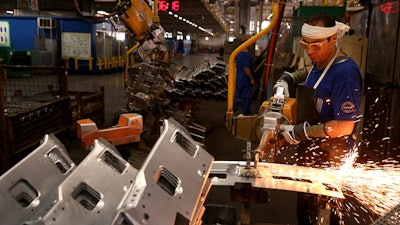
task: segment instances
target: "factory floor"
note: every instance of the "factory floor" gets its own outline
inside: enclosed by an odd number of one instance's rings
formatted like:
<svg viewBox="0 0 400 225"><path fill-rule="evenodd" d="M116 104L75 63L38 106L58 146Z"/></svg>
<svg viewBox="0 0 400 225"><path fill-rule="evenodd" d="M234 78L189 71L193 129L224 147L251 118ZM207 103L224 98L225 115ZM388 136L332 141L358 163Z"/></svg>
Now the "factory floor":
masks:
<svg viewBox="0 0 400 225"><path fill-rule="evenodd" d="M195 118L197 122L210 128L206 134L205 145L205 149L218 161L243 160L243 155L242 150L246 148L246 143L242 140L236 139L230 132L225 129L225 123L226 101L222 100L200 99L196 103ZM105 104L104 111L105 115L103 127L110 127L121 108L125 108L126 102L122 71L117 73L97 75L69 75L69 91L82 91L95 92L99 91L100 87L104 87L104 97ZM250 205L250 212L251 224L264 225L293 225L297 224L296 215L296 193L292 192L277 190L269 190L269 203L255 203ZM207 198L206 204L215 206L227 204L231 204L236 207L240 207L241 203L231 200L228 189L221 187L212 187ZM217 55L202 53L189 55L172 58L172 61L189 68L202 64L208 57L216 57ZM78 164L89 152L81 149L80 140L70 138L65 140L65 144L71 158ZM149 150L137 149L128 145L116 147L124 154L127 153L131 159L139 164L144 161ZM293 152L288 151L276 159L282 163L290 163ZM344 223L348 225L357 224L354 220L350 219ZM215 215L208 215L208 220L212 221L214 217L219 218ZM226 224L216 220L212 224ZM256 106L254 106L254 112L256 112Z"/></svg>

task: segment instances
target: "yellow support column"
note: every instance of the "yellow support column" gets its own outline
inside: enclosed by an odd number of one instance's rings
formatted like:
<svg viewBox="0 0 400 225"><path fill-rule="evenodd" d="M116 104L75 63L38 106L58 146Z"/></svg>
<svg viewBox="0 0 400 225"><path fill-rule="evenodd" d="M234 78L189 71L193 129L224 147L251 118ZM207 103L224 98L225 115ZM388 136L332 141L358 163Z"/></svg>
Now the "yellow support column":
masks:
<svg viewBox="0 0 400 225"><path fill-rule="evenodd" d="M119 67L121 67L122 69L123 65L123 57L121 56L118 57Z"/></svg>
<svg viewBox="0 0 400 225"><path fill-rule="evenodd" d="M104 60L104 69L107 70L109 69L109 62L107 57L105 57Z"/></svg>
<svg viewBox="0 0 400 225"><path fill-rule="evenodd" d="M111 58L112 62L112 68L115 69L116 67L116 57L113 57Z"/></svg>
<svg viewBox="0 0 400 225"><path fill-rule="evenodd" d="M64 60L65 64L65 67L67 71L69 68L69 58L68 58Z"/></svg>
<svg viewBox="0 0 400 225"><path fill-rule="evenodd" d="M75 70L78 70L78 66L79 68L78 63L78 58L74 58L75 64Z"/></svg>
<svg viewBox="0 0 400 225"><path fill-rule="evenodd" d="M99 70L100 70L104 69L102 67L102 61L101 57L97 57L97 65Z"/></svg>
<svg viewBox="0 0 400 225"><path fill-rule="evenodd" d="M93 69L93 57L90 57L89 60L89 71L92 71Z"/></svg>

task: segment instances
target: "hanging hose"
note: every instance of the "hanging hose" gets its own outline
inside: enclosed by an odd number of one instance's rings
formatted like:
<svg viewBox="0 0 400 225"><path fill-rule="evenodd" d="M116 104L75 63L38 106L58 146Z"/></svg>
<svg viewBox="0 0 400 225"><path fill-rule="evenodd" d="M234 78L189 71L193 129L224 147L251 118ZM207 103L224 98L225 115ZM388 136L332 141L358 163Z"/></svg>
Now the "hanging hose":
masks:
<svg viewBox="0 0 400 225"><path fill-rule="evenodd" d="M271 6L272 8L272 20L268 27L258 33L249 39L234 50L230 56L228 64L228 93L227 102L226 123L227 129L230 130L232 129L232 122L234 114L233 109L234 96L235 90L236 74L235 67L236 69L235 58L240 52L256 42L259 39L270 31L275 25L278 19L278 15L279 5L276 1L273 1Z"/></svg>
<svg viewBox="0 0 400 225"><path fill-rule="evenodd" d="M284 13L286 0L280 0L279 8L278 13L276 16L278 21L275 25L272 32L269 48L265 65L266 65L265 72L264 80L263 93L262 101L266 99L267 99L267 97L268 81L270 76L273 59L274 54L275 52L275 48L277 41L279 31L280 27L280 22Z"/></svg>

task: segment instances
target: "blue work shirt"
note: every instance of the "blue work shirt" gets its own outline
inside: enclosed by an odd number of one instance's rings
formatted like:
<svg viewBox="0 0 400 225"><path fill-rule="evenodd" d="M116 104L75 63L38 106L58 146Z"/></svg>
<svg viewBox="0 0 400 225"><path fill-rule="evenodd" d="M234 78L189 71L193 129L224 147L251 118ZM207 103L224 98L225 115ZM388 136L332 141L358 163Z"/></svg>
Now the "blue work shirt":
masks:
<svg viewBox="0 0 400 225"><path fill-rule="evenodd" d="M244 69L245 67L252 68L253 64L252 58L249 52L244 50L245 51L241 51L236 57L236 85L239 86L251 86L251 82L248 76L245 74Z"/></svg>
<svg viewBox="0 0 400 225"><path fill-rule="evenodd" d="M362 79L361 74L357 65L352 58L347 58L346 60L335 63L331 66L317 88L316 89L314 99L318 111L319 111L324 123L331 120L357 120L358 115L361 102L362 92ZM309 75L306 81L305 86L312 88L322 74L323 70L319 70L314 66Z"/></svg>

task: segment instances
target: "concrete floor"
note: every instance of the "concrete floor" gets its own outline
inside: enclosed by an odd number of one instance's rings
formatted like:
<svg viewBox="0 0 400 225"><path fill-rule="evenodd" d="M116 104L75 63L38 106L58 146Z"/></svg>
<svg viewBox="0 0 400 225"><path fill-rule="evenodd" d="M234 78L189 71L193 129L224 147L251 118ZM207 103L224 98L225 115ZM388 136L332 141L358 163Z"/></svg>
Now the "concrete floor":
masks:
<svg viewBox="0 0 400 225"><path fill-rule="evenodd" d="M198 123L211 125L211 129L206 136L206 142L205 149L213 155L215 159L219 161L228 160L242 160L242 151L246 145L244 141L237 139L229 132L225 129L224 118L226 110L226 101L219 100L201 99L196 104L195 117ZM124 108L127 102L123 85L123 73L118 73L99 75L69 75L69 90L74 91L80 91L97 92L101 86L105 86L105 120L104 127L113 126L112 122L121 108ZM295 214L296 210L296 193L292 192L277 190L269 190L269 203L256 203L251 205L251 224L278 225L295 225L297 222ZM226 204L230 204L237 208L241 203L235 202L230 199L229 188L219 187L212 187L207 198L207 204L211 205ZM200 53L172 59L176 63L190 68L203 63L205 59L216 56L217 55L203 54ZM65 144L73 160L78 164L88 153L80 148L80 141L75 139L69 139ZM116 148L135 152L139 162L146 157L146 152L132 149L128 146L124 146ZM289 163L290 157L293 152L288 151L280 157L281 163ZM348 218L344 223L348 225L357 224L352 218ZM208 214L208 219L212 220L215 215ZM215 222L214 224L223 224Z"/></svg>

